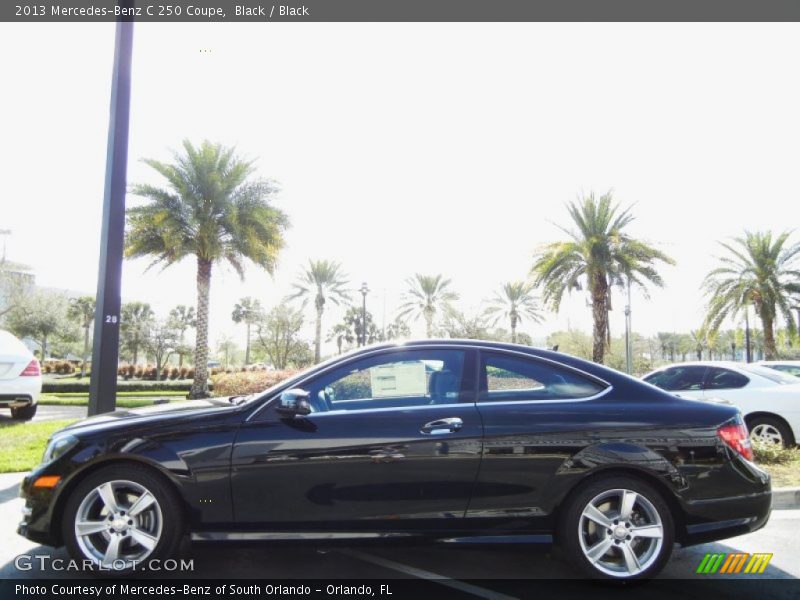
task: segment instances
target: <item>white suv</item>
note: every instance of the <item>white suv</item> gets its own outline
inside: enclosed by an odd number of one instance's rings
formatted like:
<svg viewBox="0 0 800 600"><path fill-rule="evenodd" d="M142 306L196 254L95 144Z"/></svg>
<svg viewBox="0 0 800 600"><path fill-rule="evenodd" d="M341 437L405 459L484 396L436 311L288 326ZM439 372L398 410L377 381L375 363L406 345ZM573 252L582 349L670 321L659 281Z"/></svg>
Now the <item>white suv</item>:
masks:
<svg viewBox="0 0 800 600"><path fill-rule="evenodd" d="M11 415L13 419L29 420L33 418L37 409L37 404L42 386L42 378L39 362L22 342L10 333L6 331L0 330L0 408L7 407L11 409Z"/></svg>

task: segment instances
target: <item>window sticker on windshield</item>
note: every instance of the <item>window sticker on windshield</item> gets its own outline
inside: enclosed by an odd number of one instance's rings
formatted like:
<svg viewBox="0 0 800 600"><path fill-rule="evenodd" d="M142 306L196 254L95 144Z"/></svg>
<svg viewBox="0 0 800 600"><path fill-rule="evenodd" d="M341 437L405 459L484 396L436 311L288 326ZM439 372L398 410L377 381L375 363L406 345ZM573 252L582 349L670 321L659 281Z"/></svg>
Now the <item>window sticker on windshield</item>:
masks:
<svg viewBox="0 0 800 600"><path fill-rule="evenodd" d="M376 366L370 369L372 392L373 398L403 396L407 397L424 396L427 390L425 367L424 363L415 361Z"/></svg>

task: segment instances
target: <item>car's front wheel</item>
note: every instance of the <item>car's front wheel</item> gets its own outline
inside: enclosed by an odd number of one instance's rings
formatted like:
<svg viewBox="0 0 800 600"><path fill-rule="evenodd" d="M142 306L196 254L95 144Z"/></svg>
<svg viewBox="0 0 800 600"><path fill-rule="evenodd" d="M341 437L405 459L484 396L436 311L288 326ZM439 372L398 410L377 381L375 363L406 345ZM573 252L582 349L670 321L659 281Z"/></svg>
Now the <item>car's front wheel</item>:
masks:
<svg viewBox="0 0 800 600"><path fill-rule="evenodd" d="M80 482L71 495L65 508L62 533L65 544L72 557L79 561L90 560L95 569L117 575L147 568L147 562L154 559L164 559L174 554L181 540L183 521L179 502L174 492L160 476L143 467L125 465L100 469Z"/></svg>
<svg viewBox="0 0 800 600"><path fill-rule="evenodd" d="M567 558L589 577L623 580L652 577L662 569L671 554L674 541L673 519L668 506L659 493L645 482L632 477L614 476L594 480L585 485L574 494L562 513L558 538Z"/></svg>

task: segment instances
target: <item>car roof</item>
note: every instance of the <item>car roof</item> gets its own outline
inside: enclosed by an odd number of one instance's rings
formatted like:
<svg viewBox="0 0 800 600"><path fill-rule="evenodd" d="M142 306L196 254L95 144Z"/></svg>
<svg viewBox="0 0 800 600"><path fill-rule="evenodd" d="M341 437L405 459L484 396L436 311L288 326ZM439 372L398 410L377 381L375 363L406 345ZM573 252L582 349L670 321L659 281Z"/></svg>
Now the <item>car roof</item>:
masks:
<svg viewBox="0 0 800 600"><path fill-rule="evenodd" d="M621 383L621 380L631 380L641 383L638 379L621 372L599 364L567 354L545 349L505 342L469 339L446 338L438 339L433 338L380 343L356 349L348 353L333 357L318 367L345 358L355 357L361 354L384 349L399 348L420 348L432 346L446 346L463 347L467 346L480 349L504 351L520 353L556 362L585 372L609 383Z"/></svg>

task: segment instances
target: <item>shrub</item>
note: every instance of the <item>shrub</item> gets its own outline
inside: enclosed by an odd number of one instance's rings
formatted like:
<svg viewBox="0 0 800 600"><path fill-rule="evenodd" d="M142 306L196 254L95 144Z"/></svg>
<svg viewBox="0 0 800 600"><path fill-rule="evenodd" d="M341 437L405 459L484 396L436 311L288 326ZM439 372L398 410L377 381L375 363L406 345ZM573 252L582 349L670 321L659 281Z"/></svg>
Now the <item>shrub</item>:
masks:
<svg viewBox="0 0 800 600"><path fill-rule="evenodd" d="M789 448L784 448L778 444L762 442L752 442L754 456L757 463L768 464L786 464L791 462L800 458L800 449L795 447Z"/></svg>
<svg viewBox="0 0 800 600"><path fill-rule="evenodd" d="M189 392L191 388L191 382L175 381L119 381L116 388L120 391L182 391ZM85 380L80 382L74 381L47 381L43 382L42 389L43 393L89 393L89 381ZM214 384L210 384L210 390Z"/></svg>
<svg viewBox="0 0 800 600"><path fill-rule="evenodd" d="M212 378L215 395L221 396L242 395L261 392L281 382L298 372L295 370L288 369L280 371L235 372L228 374L217 374Z"/></svg>
<svg viewBox="0 0 800 600"><path fill-rule="evenodd" d="M170 379L174 380L178 378L180 374L180 370L176 367L172 367L170 370L169 377Z"/></svg>

